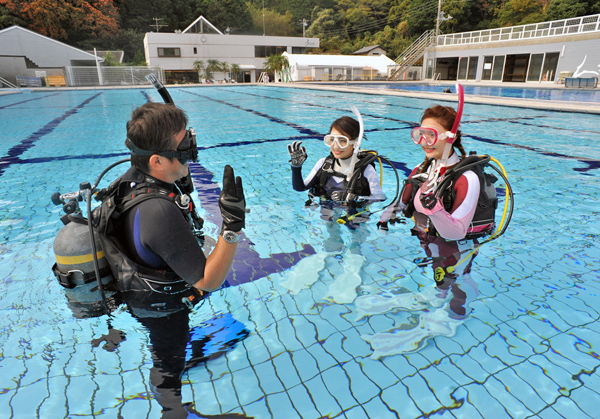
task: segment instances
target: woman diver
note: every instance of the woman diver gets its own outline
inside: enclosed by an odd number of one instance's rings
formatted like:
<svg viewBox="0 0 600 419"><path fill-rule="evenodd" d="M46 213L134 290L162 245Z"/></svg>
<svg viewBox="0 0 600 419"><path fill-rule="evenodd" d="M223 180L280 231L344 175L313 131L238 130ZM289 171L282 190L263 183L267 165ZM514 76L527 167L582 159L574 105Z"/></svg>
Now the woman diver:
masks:
<svg viewBox="0 0 600 419"><path fill-rule="evenodd" d="M376 201L380 201L385 199L380 183L379 177L372 163L376 157L373 153L359 152L363 129L360 123L352 117L344 116L334 121L330 128L330 133L324 136L324 145L330 149L330 154L318 160L306 179L302 180L302 164L307 160L307 153L301 141L295 141L287 147L291 157L292 177L292 184L295 191L309 191L309 196L321 198L322 218L328 221L332 220L335 207L347 209L349 214L357 214L356 209ZM350 229L357 228L351 220L347 224ZM360 119L360 115L355 109L355 113Z"/></svg>

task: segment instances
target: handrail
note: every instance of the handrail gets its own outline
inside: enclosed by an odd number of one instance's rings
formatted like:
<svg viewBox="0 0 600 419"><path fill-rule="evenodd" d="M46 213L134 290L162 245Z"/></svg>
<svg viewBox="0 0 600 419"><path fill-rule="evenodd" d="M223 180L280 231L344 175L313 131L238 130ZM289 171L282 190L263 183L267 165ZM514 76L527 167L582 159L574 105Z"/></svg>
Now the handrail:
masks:
<svg viewBox="0 0 600 419"><path fill-rule="evenodd" d="M397 78L401 73L415 63L434 42L435 38L433 29L425 32L416 40L401 54L396 58L395 62L398 66L390 75L388 79L393 80Z"/></svg>
<svg viewBox="0 0 600 419"><path fill-rule="evenodd" d="M508 27L443 35L439 35L437 41L437 46L471 44L526 39L545 38L549 37L594 32L600 31L600 14L592 15L552 21Z"/></svg>
<svg viewBox="0 0 600 419"><path fill-rule="evenodd" d="M1 77L0 78L0 88L6 86L10 88L18 88L18 87L5 79Z"/></svg>

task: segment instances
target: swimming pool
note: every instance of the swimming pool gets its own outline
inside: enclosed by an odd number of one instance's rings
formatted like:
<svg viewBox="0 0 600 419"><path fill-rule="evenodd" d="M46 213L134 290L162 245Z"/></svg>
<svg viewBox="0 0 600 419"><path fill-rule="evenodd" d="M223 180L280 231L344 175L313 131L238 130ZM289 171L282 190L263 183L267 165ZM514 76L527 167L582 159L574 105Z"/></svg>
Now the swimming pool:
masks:
<svg viewBox="0 0 600 419"><path fill-rule="evenodd" d="M228 287L214 293L190 314L189 324L197 335L213 330L246 329L249 336L236 340L213 333L210 344L233 342L218 355L187 370L183 377L183 402L192 402L203 416L271 418L366 417L550 418L596 417L600 378L600 296L599 148L600 116L466 104L462 123L465 148L495 156L505 166L515 193L515 211L507 234L481 248L465 285L470 313L464 320L446 317L449 298L434 289L430 267L420 268L412 261L424 253L406 225L394 225L386 235L376 229L373 216L360 238L345 228L335 230L338 250L323 248L331 236L317 209L303 206L307 195L292 191L286 144L301 138L309 154L305 171L327 152L320 139L335 118L351 114L350 105L356 105L363 115L368 139L363 144L394 161L402 176L423 158L409 138L409 131L431 100L262 86L214 86L169 88L176 103L185 110L198 134L201 161L192 168L207 235L217 235L216 202L224 164L232 164L243 180L250 214ZM50 203L50 194L75 190L81 181L92 182L107 165L125 156L124 127L131 110L149 100L161 101L156 91L131 89L27 93L0 97L1 250L0 389L0 413L7 418L105 417L160 418L161 407L153 397L148 331L122 306L109 317L76 317L51 271L53 238L60 229L60 209ZM384 167L384 190L392 196L395 182L392 170ZM112 330L118 330L123 340L101 341ZM125 169L116 169L105 177L106 184ZM376 349L369 344L378 336L384 340ZM422 344L416 351L406 352L417 339Z"/></svg>
<svg viewBox="0 0 600 419"><path fill-rule="evenodd" d="M600 89L561 89L545 87L520 87L492 86L475 86L467 84L462 84L466 95L490 96L495 97L518 98L541 100L551 100L579 102L589 102L596 103L600 102ZM452 93L456 93L455 87L448 82L443 82L447 84L437 84L403 83L399 82L397 83L351 83L344 87L359 88L365 88L381 90L399 90L424 92L443 93L443 90L450 87ZM339 83L331 85L341 85Z"/></svg>

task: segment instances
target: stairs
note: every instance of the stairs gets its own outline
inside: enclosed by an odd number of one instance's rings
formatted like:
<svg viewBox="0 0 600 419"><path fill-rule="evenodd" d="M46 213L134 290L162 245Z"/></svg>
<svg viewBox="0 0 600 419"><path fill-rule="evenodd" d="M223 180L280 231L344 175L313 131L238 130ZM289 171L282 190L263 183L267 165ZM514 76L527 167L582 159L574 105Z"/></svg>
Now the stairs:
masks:
<svg viewBox="0 0 600 419"><path fill-rule="evenodd" d="M392 72L388 78L389 81L401 80L405 71L419 59L423 56L424 52L431 46L435 44L435 30L430 30L425 32L399 56L395 60L397 67Z"/></svg>

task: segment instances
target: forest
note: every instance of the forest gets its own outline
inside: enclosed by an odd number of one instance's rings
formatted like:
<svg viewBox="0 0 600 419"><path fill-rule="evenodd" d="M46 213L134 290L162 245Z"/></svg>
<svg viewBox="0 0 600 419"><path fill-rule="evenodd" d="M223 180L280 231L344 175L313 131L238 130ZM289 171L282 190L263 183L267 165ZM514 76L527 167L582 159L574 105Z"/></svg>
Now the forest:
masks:
<svg viewBox="0 0 600 419"><path fill-rule="evenodd" d="M169 32L184 29L201 14L223 32L227 29L233 34L253 34L277 36L307 36L320 38L321 48L311 53L349 54L365 46L378 44L388 51L388 56L394 59L424 31L435 28L439 0L21 0L0 0L0 30L13 25L18 25L82 49L125 50L125 62L134 65L145 65L143 50L144 33L152 31ZM440 33L450 33L509 26L575 17L600 13L600 0L442 0L441 7L444 19L440 22Z"/></svg>

